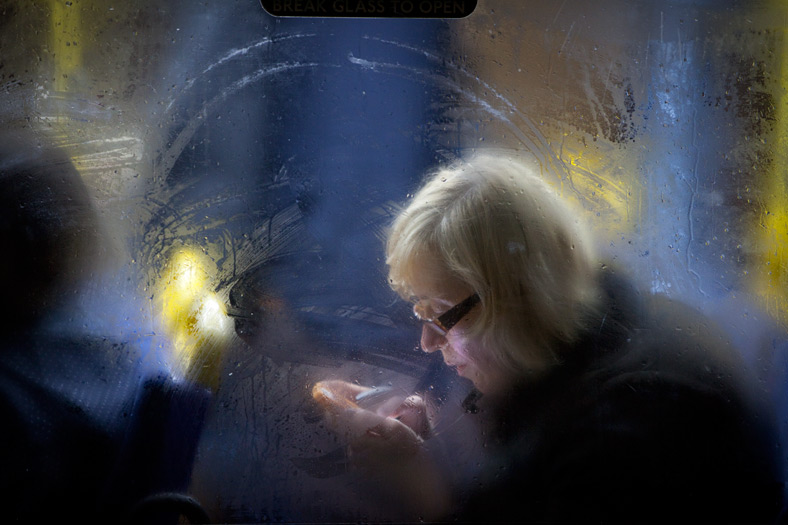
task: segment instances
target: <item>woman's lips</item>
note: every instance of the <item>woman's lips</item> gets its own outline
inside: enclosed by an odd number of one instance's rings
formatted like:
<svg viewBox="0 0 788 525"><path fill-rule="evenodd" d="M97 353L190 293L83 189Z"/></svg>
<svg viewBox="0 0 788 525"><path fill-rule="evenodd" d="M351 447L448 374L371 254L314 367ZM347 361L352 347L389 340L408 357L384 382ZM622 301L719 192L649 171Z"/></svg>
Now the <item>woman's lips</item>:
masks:
<svg viewBox="0 0 788 525"><path fill-rule="evenodd" d="M458 375L462 375L462 372L466 369L467 365L468 364L464 364L452 362L445 362L445 363L448 367L453 368L455 369Z"/></svg>

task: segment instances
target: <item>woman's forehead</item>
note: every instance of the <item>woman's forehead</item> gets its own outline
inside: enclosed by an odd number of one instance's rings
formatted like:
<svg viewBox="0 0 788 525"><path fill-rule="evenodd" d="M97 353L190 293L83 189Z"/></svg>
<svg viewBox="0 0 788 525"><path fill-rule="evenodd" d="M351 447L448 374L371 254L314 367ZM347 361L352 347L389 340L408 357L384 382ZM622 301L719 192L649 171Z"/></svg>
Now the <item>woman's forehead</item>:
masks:
<svg viewBox="0 0 788 525"><path fill-rule="evenodd" d="M452 305L467 296L471 288L461 281L451 272L447 269L439 259L430 257L415 258L411 267L411 274L409 278L409 282L411 293L417 300L430 302L436 304Z"/></svg>

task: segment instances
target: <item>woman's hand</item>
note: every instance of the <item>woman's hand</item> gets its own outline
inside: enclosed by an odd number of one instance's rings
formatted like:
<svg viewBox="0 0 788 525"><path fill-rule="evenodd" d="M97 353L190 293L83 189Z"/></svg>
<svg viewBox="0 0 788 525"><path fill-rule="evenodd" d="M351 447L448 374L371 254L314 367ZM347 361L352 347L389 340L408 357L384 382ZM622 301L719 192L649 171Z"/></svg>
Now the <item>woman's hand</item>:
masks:
<svg viewBox="0 0 788 525"><path fill-rule="evenodd" d="M362 408L350 407L341 410L329 411L327 415L328 426L348 444L349 453L353 463L363 468L368 468L413 457L419 453L424 441L405 421L422 426L418 421L414 421L418 416L411 413L412 409L404 408L401 416L397 413L387 416Z"/></svg>
<svg viewBox="0 0 788 525"><path fill-rule="evenodd" d="M432 423L428 414L426 402L421 396L415 395L411 395L405 399L403 403L395 410L391 417L393 417L412 429L417 435L423 439L428 439L432 434Z"/></svg>
<svg viewBox="0 0 788 525"><path fill-rule="evenodd" d="M331 420L337 419L334 430L348 438L359 433L359 428L366 424L370 425L367 430L382 425L377 431L370 430L371 435L388 435L393 432L398 435L402 430L399 426L383 419L371 417L370 412L387 419L392 418L404 424L424 440L430 437L432 428L425 401L421 396L411 395L403 401L393 398L383 403L374 411L366 410L354 414L353 409L362 410L360 399L375 389L339 380L328 380L316 383L312 390L313 398L325 409ZM350 409L352 411L343 415L342 412Z"/></svg>
<svg viewBox="0 0 788 525"><path fill-rule="evenodd" d="M378 492L383 502L391 502L397 504L396 512L411 512L423 517L437 517L447 510L448 504L448 490L438 470L424 447L424 438L429 437L431 429L424 399L416 395L410 396L392 410L384 408L382 413L362 408L356 401L357 397L371 389L342 381L333 380L318 383L313 390L313 395L325 410L327 426L347 444L350 462L355 471L375 482L363 484L367 489Z"/></svg>

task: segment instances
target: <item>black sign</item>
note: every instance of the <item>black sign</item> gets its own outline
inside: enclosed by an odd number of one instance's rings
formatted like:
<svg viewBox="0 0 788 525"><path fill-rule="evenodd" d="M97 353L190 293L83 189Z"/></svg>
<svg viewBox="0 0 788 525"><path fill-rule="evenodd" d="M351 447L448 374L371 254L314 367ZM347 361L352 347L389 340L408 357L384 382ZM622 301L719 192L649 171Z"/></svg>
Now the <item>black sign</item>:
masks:
<svg viewBox="0 0 788 525"><path fill-rule="evenodd" d="M462 18L472 14L477 4L477 0L260 0L265 12L278 17L385 18Z"/></svg>

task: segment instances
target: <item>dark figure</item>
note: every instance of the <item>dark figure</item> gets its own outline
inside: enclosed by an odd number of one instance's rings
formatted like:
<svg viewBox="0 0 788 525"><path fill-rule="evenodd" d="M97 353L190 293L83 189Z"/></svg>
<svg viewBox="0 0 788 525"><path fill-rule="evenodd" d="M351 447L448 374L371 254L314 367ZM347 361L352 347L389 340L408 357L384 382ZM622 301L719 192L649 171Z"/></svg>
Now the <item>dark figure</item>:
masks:
<svg viewBox="0 0 788 525"><path fill-rule="evenodd" d="M30 523L118 523L133 517L133 509L148 496L165 491L183 491L187 486L201 421L209 397L206 391L175 382L161 370L143 367L139 347L84 330L87 314L79 308L78 294L104 269L99 222L85 186L68 158L61 151L41 145L37 137L19 132L0 141L0 245L5 249L0 261L0 284L5 305L0 321L0 419L4 428L0 436L0 521Z"/></svg>
<svg viewBox="0 0 788 525"><path fill-rule="evenodd" d="M682 304L636 292L609 268L600 274L604 292L601 314L589 320L589 328L561 352L562 364L535 381L517 385L496 400L480 400L478 406L489 411L493 457L477 490L468 493L462 517L484 521L519 520L530 521L696 523L774 523L780 509L782 489L774 422L768 409L747 381L743 364L711 322Z"/></svg>

